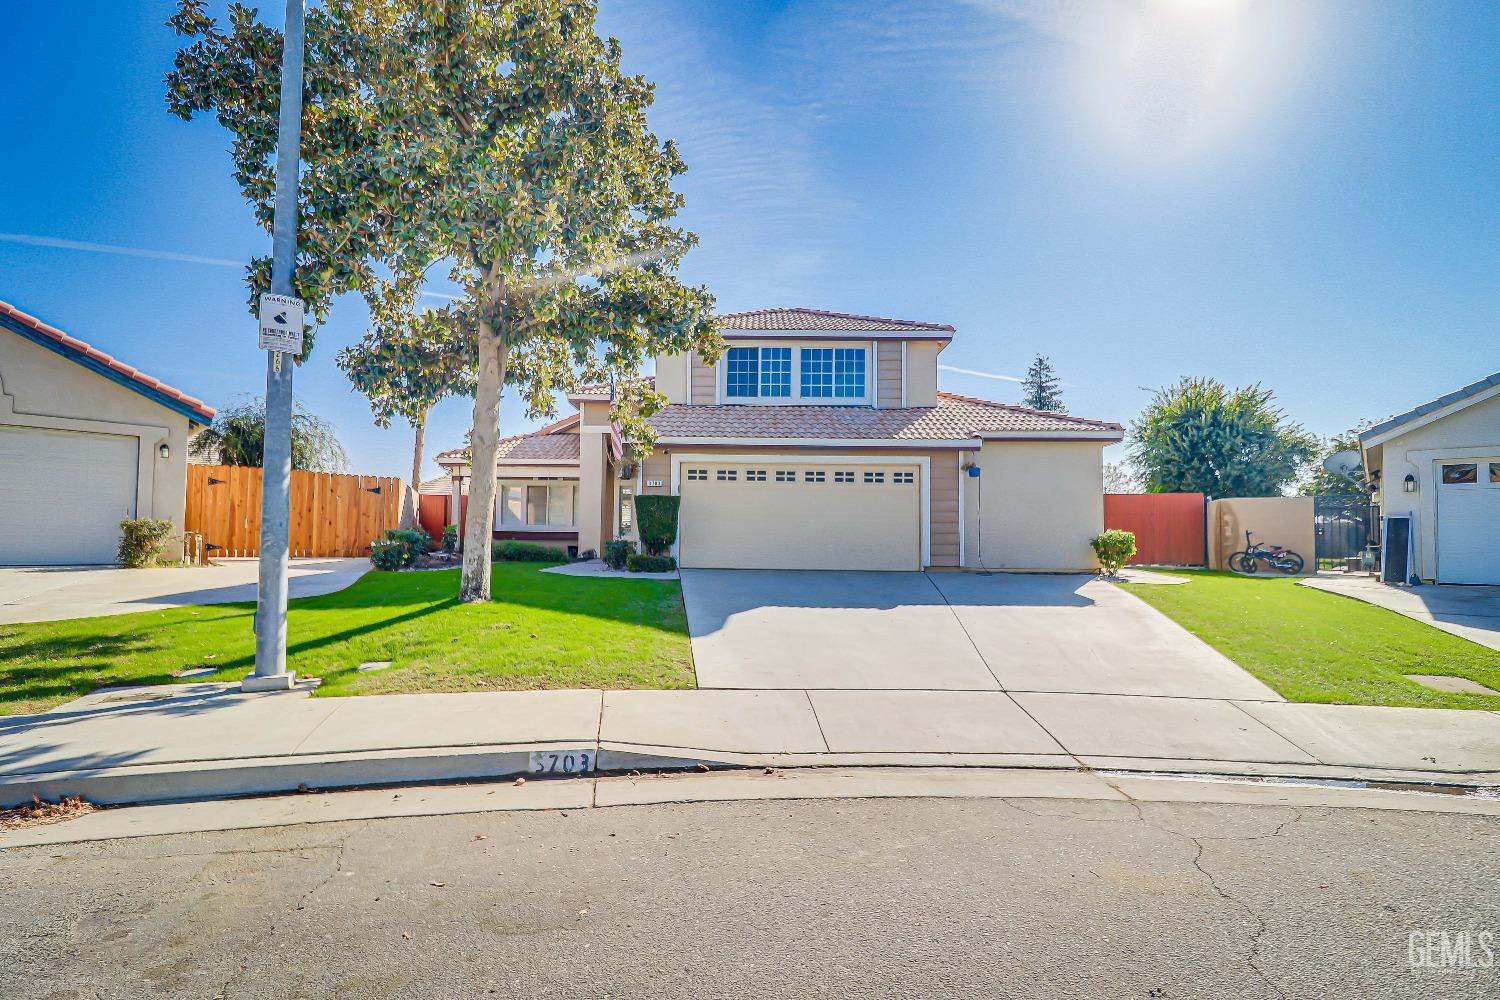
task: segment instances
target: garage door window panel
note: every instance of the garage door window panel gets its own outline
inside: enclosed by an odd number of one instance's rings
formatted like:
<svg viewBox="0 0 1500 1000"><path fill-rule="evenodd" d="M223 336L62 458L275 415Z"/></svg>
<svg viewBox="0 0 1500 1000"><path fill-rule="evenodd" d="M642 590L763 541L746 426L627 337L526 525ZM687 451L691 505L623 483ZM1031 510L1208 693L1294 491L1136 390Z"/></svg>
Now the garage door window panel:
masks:
<svg viewBox="0 0 1500 1000"><path fill-rule="evenodd" d="M1455 463L1442 466L1442 484L1447 485L1463 485L1476 484L1478 480L1477 475L1478 466L1474 463Z"/></svg>

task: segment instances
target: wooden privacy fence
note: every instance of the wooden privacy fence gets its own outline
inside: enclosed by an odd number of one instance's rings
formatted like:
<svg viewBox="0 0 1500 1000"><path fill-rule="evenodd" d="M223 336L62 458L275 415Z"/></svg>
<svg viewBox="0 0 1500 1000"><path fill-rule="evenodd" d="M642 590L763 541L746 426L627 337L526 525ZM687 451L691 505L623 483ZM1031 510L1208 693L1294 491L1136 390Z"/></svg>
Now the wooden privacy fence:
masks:
<svg viewBox="0 0 1500 1000"><path fill-rule="evenodd" d="M367 556L370 542L388 528L400 527L415 516L405 483L398 478L292 471L290 495L290 554L295 557ZM259 555L261 470L255 467L188 465L185 529L202 534L208 557L253 557Z"/></svg>
<svg viewBox="0 0 1500 1000"><path fill-rule="evenodd" d="M1156 493L1152 494L1104 494L1104 523L1106 528L1128 530L1136 535L1137 553L1129 562L1133 564L1200 566L1205 564L1207 539L1206 534L1205 497L1203 493Z"/></svg>

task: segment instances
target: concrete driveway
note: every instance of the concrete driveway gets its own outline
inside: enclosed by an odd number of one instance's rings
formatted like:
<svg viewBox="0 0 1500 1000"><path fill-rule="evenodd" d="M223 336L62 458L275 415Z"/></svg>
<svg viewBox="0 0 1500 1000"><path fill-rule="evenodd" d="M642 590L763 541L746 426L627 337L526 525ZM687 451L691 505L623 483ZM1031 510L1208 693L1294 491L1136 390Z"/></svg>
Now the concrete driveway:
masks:
<svg viewBox="0 0 1500 1000"><path fill-rule="evenodd" d="M137 569L111 567L0 567L0 624L96 617L190 605L217 604L256 600L257 559L223 559L210 566ZM371 568L367 558L308 558L291 560L288 593L293 598L319 595L347 588Z"/></svg>
<svg viewBox="0 0 1500 1000"><path fill-rule="evenodd" d="M1059 575L683 570L682 585L700 687L768 689L884 689L1049 692L1281 701L1271 689L1133 595L1086 575Z"/></svg>

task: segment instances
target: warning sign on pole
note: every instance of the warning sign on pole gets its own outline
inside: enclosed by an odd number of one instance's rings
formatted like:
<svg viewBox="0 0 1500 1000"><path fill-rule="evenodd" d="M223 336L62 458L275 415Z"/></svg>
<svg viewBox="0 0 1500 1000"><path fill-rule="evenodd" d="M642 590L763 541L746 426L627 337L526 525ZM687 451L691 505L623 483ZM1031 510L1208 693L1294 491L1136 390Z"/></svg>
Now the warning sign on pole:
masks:
<svg viewBox="0 0 1500 1000"><path fill-rule="evenodd" d="M305 305L300 298L267 293L261 295L259 302L259 332L258 345L260 349L295 354L300 354L303 348Z"/></svg>

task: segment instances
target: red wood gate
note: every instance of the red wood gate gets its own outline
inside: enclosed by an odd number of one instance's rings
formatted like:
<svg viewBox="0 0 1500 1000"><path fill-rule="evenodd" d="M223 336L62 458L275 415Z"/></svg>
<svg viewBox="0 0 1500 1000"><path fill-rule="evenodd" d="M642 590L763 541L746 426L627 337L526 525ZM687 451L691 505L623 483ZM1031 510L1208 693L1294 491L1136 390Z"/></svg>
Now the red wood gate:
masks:
<svg viewBox="0 0 1500 1000"><path fill-rule="evenodd" d="M1134 564L1204 566L1206 547L1205 496L1200 493L1155 493L1151 494L1104 494L1104 522L1106 528L1132 531L1136 536L1137 552L1130 562Z"/></svg>

